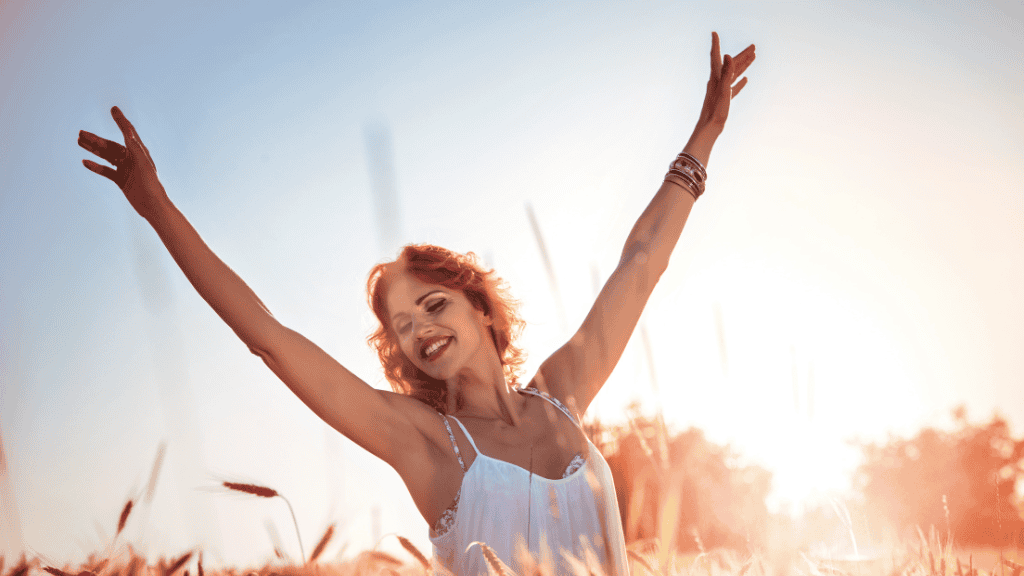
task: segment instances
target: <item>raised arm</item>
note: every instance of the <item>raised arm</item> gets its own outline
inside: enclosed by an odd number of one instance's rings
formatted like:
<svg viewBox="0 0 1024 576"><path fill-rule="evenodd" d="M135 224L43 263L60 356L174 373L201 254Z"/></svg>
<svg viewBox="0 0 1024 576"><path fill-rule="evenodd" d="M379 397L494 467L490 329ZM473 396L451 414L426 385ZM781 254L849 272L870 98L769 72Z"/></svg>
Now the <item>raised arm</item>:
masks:
<svg viewBox="0 0 1024 576"><path fill-rule="evenodd" d="M329 425L396 468L408 462L410 454L425 454L425 438L417 426L416 401L390 392L376 390L351 373L321 349L298 333L281 325L256 295L205 243L196 231L169 199L157 177L155 165L134 128L116 106L111 112L125 139L124 146L82 130L78 142L84 148L113 165L116 169L88 160L83 161L86 168L115 182L136 211L150 223L178 265L201 296L255 354L308 406Z"/></svg>
<svg viewBox="0 0 1024 576"><path fill-rule="evenodd" d="M696 167L692 161L686 160L695 169L691 184L684 175L670 173L627 237L618 265L605 284L585 320L573 337L542 364L537 378L551 393L573 406L582 415L600 390L618 361L657 282L668 265L670 257L698 194L696 182L702 180L699 171L707 165L712 147L724 128L731 100L746 85L746 77L736 82L754 59L754 45L749 46L735 57L721 57L717 32L712 34L711 72L701 113L693 133L683 152L704 166Z"/></svg>

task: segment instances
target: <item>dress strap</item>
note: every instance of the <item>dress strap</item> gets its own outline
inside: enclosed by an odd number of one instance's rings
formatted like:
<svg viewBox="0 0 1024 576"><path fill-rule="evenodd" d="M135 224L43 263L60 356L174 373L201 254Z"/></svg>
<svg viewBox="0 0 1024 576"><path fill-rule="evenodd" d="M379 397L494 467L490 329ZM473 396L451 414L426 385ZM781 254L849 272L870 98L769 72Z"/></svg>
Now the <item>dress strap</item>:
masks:
<svg viewBox="0 0 1024 576"><path fill-rule="evenodd" d="M451 416L452 419L455 420L469 441L474 450L478 454L480 452L475 443L471 435L464 426L455 416Z"/></svg>
<svg viewBox="0 0 1024 576"><path fill-rule="evenodd" d="M540 390L532 387L524 387L522 388L517 388L517 391L541 397L547 400L560 410L578 427L582 428L577 420L565 406L559 400Z"/></svg>
<svg viewBox="0 0 1024 576"><path fill-rule="evenodd" d="M460 450L457 443L447 419L447 417L439 412L443 420L459 463L464 472L468 471L461 456Z"/></svg>

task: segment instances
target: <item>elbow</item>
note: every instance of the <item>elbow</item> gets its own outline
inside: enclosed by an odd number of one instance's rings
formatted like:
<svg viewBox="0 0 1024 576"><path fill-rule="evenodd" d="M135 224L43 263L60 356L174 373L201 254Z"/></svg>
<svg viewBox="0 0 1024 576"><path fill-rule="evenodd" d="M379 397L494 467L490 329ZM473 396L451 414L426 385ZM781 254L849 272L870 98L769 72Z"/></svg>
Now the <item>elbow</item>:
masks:
<svg viewBox="0 0 1024 576"><path fill-rule="evenodd" d="M627 244L623 251L619 266L632 272L645 281L646 285L652 289L667 269L668 265L667 255L663 255L652 242L638 241Z"/></svg>
<svg viewBox="0 0 1024 576"><path fill-rule="evenodd" d="M270 357L269 352L263 348L252 345L248 345L249 351L254 355L260 358L266 362Z"/></svg>
<svg viewBox="0 0 1024 576"><path fill-rule="evenodd" d="M268 366L272 365L275 356L274 351L273 340L268 338L256 339L243 339L243 341L251 353L264 361Z"/></svg>
<svg viewBox="0 0 1024 576"><path fill-rule="evenodd" d="M266 317L272 321L258 323L245 330L235 330L236 334L249 350L253 354L268 362L272 359L274 351L283 340L285 328L269 315Z"/></svg>

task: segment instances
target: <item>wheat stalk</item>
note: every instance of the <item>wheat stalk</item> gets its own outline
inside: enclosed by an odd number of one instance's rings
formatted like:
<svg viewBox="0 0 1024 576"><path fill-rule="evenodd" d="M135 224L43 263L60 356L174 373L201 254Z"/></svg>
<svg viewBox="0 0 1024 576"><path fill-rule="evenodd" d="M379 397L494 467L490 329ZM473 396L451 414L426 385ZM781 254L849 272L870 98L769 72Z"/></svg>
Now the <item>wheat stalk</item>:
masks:
<svg viewBox="0 0 1024 576"><path fill-rule="evenodd" d="M226 481L222 484L227 488L233 490L242 492L261 497L270 498L279 496L278 492L270 488L252 484L239 483Z"/></svg>
<svg viewBox="0 0 1024 576"><path fill-rule="evenodd" d="M257 496L267 498L280 497L285 501L293 518L294 523L300 548L300 554L302 558L305 558L304 550L302 545L301 538L294 511L289 501L281 494L271 488L252 484L240 483L225 481L222 484L229 489Z"/></svg>
<svg viewBox="0 0 1024 576"><path fill-rule="evenodd" d="M130 498L127 502L120 515L115 536L115 540L122 531L125 526L126 522L131 511L133 506L133 502Z"/></svg>
<svg viewBox="0 0 1024 576"><path fill-rule="evenodd" d="M467 554L473 545L479 545L487 562L490 572L499 576L516 576L514 572L506 565L500 559L494 551L486 543L479 541L474 541L467 546L466 550Z"/></svg>
<svg viewBox="0 0 1024 576"><path fill-rule="evenodd" d="M178 570L192 557L193 553L191 550L178 558L171 563L163 572L163 576L170 576Z"/></svg>
<svg viewBox="0 0 1024 576"><path fill-rule="evenodd" d="M396 536L403 548L407 550L410 554L414 556L419 563L423 566L425 570L429 573L430 569L430 561L417 549L413 543L404 537L397 534Z"/></svg>
<svg viewBox="0 0 1024 576"><path fill-rule="evenodd" d="M318 542L310 556L309 563L313 562L320 556L331 539L334 531L334 524L331 524L326 530L320 541Z"/></svg>

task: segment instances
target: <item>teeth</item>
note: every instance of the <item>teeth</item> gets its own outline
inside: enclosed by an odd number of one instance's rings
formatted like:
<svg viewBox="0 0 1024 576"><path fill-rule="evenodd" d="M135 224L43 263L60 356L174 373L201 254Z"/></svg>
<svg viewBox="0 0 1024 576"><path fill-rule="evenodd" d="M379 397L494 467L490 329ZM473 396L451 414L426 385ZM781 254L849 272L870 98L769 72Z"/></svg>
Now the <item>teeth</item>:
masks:
<svg viewBox="0 0 1024 576"><path fill-rule="evenodd" d="M445 338L436 342L428 347L424 351L424 356L428 357L432 355L444 345L449 341Z"/></svg>

